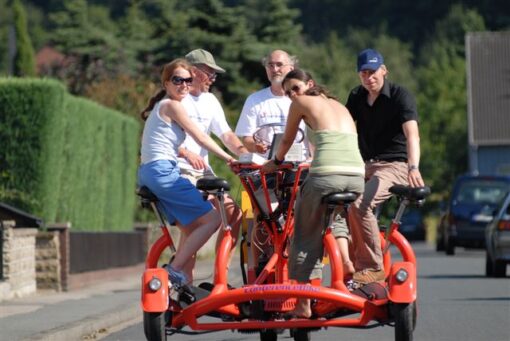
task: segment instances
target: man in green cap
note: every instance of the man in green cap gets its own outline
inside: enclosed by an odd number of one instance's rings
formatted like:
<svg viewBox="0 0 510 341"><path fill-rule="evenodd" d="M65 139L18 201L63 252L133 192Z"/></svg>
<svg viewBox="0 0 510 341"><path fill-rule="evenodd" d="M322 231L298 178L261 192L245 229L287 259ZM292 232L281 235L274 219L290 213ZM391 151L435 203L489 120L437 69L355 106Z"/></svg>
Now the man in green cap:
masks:
<svg viewBox="0 0 510 341"><path fill-rule="evenodd" d="M239 139L231 129L226 120L225 114L219 101L209 90L216 79L217 73L225 73L224 69L217 65L211 53L202 49L197 49L188 53L184 58L193 65L193 80L189 94L181 102L185 108L190 118L207 134L214 133L230 151L237 155L248 152ZM194 185L199 178L215 175L209 163L207 150L196 143L189 135L179 149L178 165L182 176L188 178ZM225 207L229 224L232 228L233 248L236 244L242 217L242 212L230 196L225 195ZM220 230L215 248L219 247L223 234ZM214 198L210 198L213 204L217 204ZM180 244L184 243L183 239Z"/></svg>

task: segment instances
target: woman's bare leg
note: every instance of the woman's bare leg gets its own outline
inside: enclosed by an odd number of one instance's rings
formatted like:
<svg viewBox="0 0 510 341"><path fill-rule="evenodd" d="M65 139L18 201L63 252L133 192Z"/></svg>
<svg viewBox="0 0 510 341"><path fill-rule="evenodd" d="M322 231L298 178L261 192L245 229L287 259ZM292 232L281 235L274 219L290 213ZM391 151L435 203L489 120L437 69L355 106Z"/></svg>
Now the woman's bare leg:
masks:
<svg viewBox="0 0 510 341"><path fill-rule="evenodd" d="M350 260L349 251L349 241L347 238L341 237L340 238L336 238L337 243L339 247L340 254L342 259L343 271L344 276L347 275L352 275L355 271L352 261Z"/></svg>
<svg viewBox="0 0 510 341"><path fill-rule="evenodd" d="M185 243L178 248L173 260L171 263L172 268L178 271L182 271L198 250L202 247L221 224L221 219L219 213L214 209L182 228L186 231Z"/></svg>

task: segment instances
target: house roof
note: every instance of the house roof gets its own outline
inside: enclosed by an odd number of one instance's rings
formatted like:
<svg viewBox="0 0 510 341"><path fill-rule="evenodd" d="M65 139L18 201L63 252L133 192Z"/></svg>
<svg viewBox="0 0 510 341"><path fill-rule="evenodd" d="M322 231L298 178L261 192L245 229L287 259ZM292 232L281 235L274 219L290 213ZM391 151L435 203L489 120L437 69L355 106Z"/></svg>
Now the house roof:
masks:
<svg viewBox="0 0 510 341"><path fill-rule="evenodd" d="M16 227L36 227L38 228L43 227L44 224L42 219L7 204L0 202L0 220L14 220L16 223Z"/></svg>

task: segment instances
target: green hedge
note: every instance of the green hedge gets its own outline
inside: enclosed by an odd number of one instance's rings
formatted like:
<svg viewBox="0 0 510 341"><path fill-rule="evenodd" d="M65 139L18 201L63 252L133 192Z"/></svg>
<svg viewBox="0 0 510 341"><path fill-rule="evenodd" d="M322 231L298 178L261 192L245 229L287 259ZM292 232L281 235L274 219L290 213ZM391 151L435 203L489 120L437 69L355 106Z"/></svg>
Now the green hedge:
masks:
<svg viewBox="0 0 510 341"><path fill-rule="evenodd" d="M70 95L62 84L53 80L0 78L0 200L42 217L47 223L70 221L74 230L101 231L132 230L134 208L136 200L134 192L136 179L140 126L134 119L85 99Z"/></svg>

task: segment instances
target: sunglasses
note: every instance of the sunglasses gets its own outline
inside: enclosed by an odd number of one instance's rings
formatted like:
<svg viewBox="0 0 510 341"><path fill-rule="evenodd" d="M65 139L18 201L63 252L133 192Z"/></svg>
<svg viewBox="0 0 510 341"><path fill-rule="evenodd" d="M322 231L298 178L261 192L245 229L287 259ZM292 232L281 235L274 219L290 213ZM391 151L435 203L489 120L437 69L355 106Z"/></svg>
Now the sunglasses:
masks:
<svg viewBox="0 0 510 341"><path fill-rule="evenodd" d="M191 85L193 78L192 77L186 78L181 77L177 76L173 76L172 78L171 76L171 82L175 85L181 85L184 83L188 84L186 85Z"/></svg>
<svg viewBox="0 0 510 341"><path fill-rule="evenodd" d="M289 89L290 90L285 91L285 95L289 97L290 97L291 93L293 92L297 94L298 92L301 88L299 85L295 85L293 86Z"/></svg>

